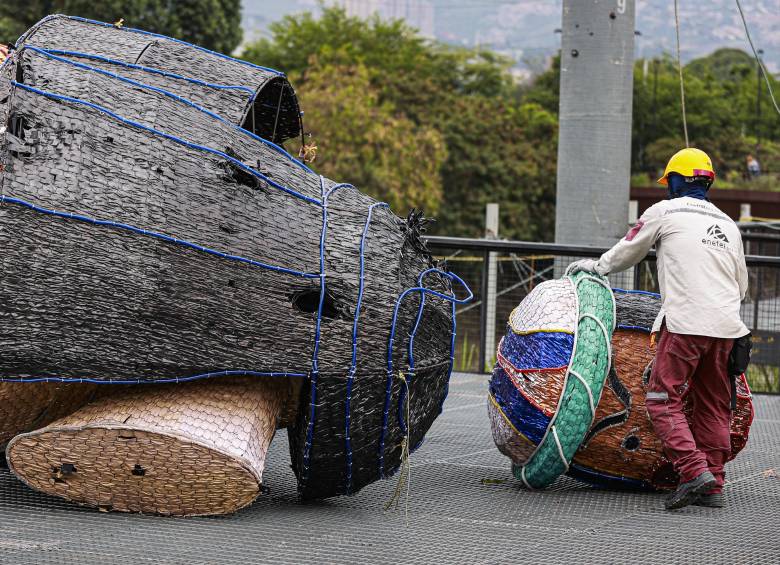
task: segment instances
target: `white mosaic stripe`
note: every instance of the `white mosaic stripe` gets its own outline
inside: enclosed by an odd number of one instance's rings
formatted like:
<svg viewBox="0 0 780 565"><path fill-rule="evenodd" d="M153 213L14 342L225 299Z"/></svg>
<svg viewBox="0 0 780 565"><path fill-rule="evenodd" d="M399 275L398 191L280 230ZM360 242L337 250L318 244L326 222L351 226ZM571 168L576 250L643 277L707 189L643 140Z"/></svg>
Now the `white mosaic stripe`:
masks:
<svg viewBox="0 0 780 565"><path fill-rule="evenodd" d="M510 314L509 323L514 333L523 334L538 332L559 332L574 333L577 321L577 308L576 293L573 285L568 277L544 282L535 287L517 307Z"/></svg>

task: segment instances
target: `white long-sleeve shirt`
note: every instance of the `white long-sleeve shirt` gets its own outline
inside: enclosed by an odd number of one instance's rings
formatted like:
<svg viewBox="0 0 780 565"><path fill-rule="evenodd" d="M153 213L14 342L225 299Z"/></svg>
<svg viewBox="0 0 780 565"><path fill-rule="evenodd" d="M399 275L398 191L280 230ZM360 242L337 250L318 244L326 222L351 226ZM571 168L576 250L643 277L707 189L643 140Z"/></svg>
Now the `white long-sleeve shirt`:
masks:
<svg viewBox="0 0 780 565"><path fill-rule="evenodd" d="M687 197L657 202L646 211L627 235L599 258L596 269L602 275L625 270L640 262L646 255L652 246L656 245L658 274L662 303L662 307L653 327L654 332L659 330L664 319L668 330L674 333L699 335L722 338L736 338L747 334L748 330L740 318L740 304L747 290L748 277L740 231L734 222L710 202Z"/></svg>

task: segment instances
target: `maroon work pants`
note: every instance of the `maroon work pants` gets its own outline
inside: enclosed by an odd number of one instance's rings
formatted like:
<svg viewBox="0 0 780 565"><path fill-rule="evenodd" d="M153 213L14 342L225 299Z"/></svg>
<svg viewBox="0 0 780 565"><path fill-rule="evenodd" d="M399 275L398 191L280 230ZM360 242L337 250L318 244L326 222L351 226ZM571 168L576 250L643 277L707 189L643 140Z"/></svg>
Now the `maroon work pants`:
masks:
<svg viewBox="0 0 780 565"><path fill-rule="evenodd" d="M661 330L654 364L648 389L646 406L654 428L680 477L681 482L689 481L708 469L715 477L719 486L711 492L721 492L724 481L723 467L730 454L730 416L731 384L727 369L728 359L733 343L732 339L670 333L664 325ZM690 427L683 410L682 393L686 390L686 383L691 396L693 412Z"/></svg>

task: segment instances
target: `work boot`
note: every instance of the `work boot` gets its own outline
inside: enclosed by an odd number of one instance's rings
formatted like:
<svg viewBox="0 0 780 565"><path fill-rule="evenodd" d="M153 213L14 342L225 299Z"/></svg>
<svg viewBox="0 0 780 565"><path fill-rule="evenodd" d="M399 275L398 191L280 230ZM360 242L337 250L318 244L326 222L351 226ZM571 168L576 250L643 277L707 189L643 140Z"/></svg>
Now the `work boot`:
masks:
<svg viewBox="0 0 780 565"><path fill-rule="evenodd" d="M692 503L695 505L704 507L717 508L723 508L725 504L724 496L722 492L717 492L715 493L708 493L702 494Z"/></svg>
<svg viewBox="0 0 780 565"><path fill-rule="evenodd" d="M708 471L704 471L692 480L679 484L677 490L668 497L665 501L665 508L668 510L679 509L694 503L699 497L703 493L714 488L717 484L716 480L712 473Z"/></svg>

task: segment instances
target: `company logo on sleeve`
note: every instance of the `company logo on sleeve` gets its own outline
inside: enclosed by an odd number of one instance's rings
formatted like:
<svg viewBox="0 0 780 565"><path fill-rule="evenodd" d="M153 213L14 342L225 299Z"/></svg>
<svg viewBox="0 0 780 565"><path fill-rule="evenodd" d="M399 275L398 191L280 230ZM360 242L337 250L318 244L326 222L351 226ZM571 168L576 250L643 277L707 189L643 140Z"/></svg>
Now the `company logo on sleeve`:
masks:
<svg viewBox="0 0 780 565"><path fill-rule="evenodd" d="M702 243L712 247L724 249L728 247L729 240L726 235L718 224L713 224L706 230L706 237L702 238Z"/></svg>

